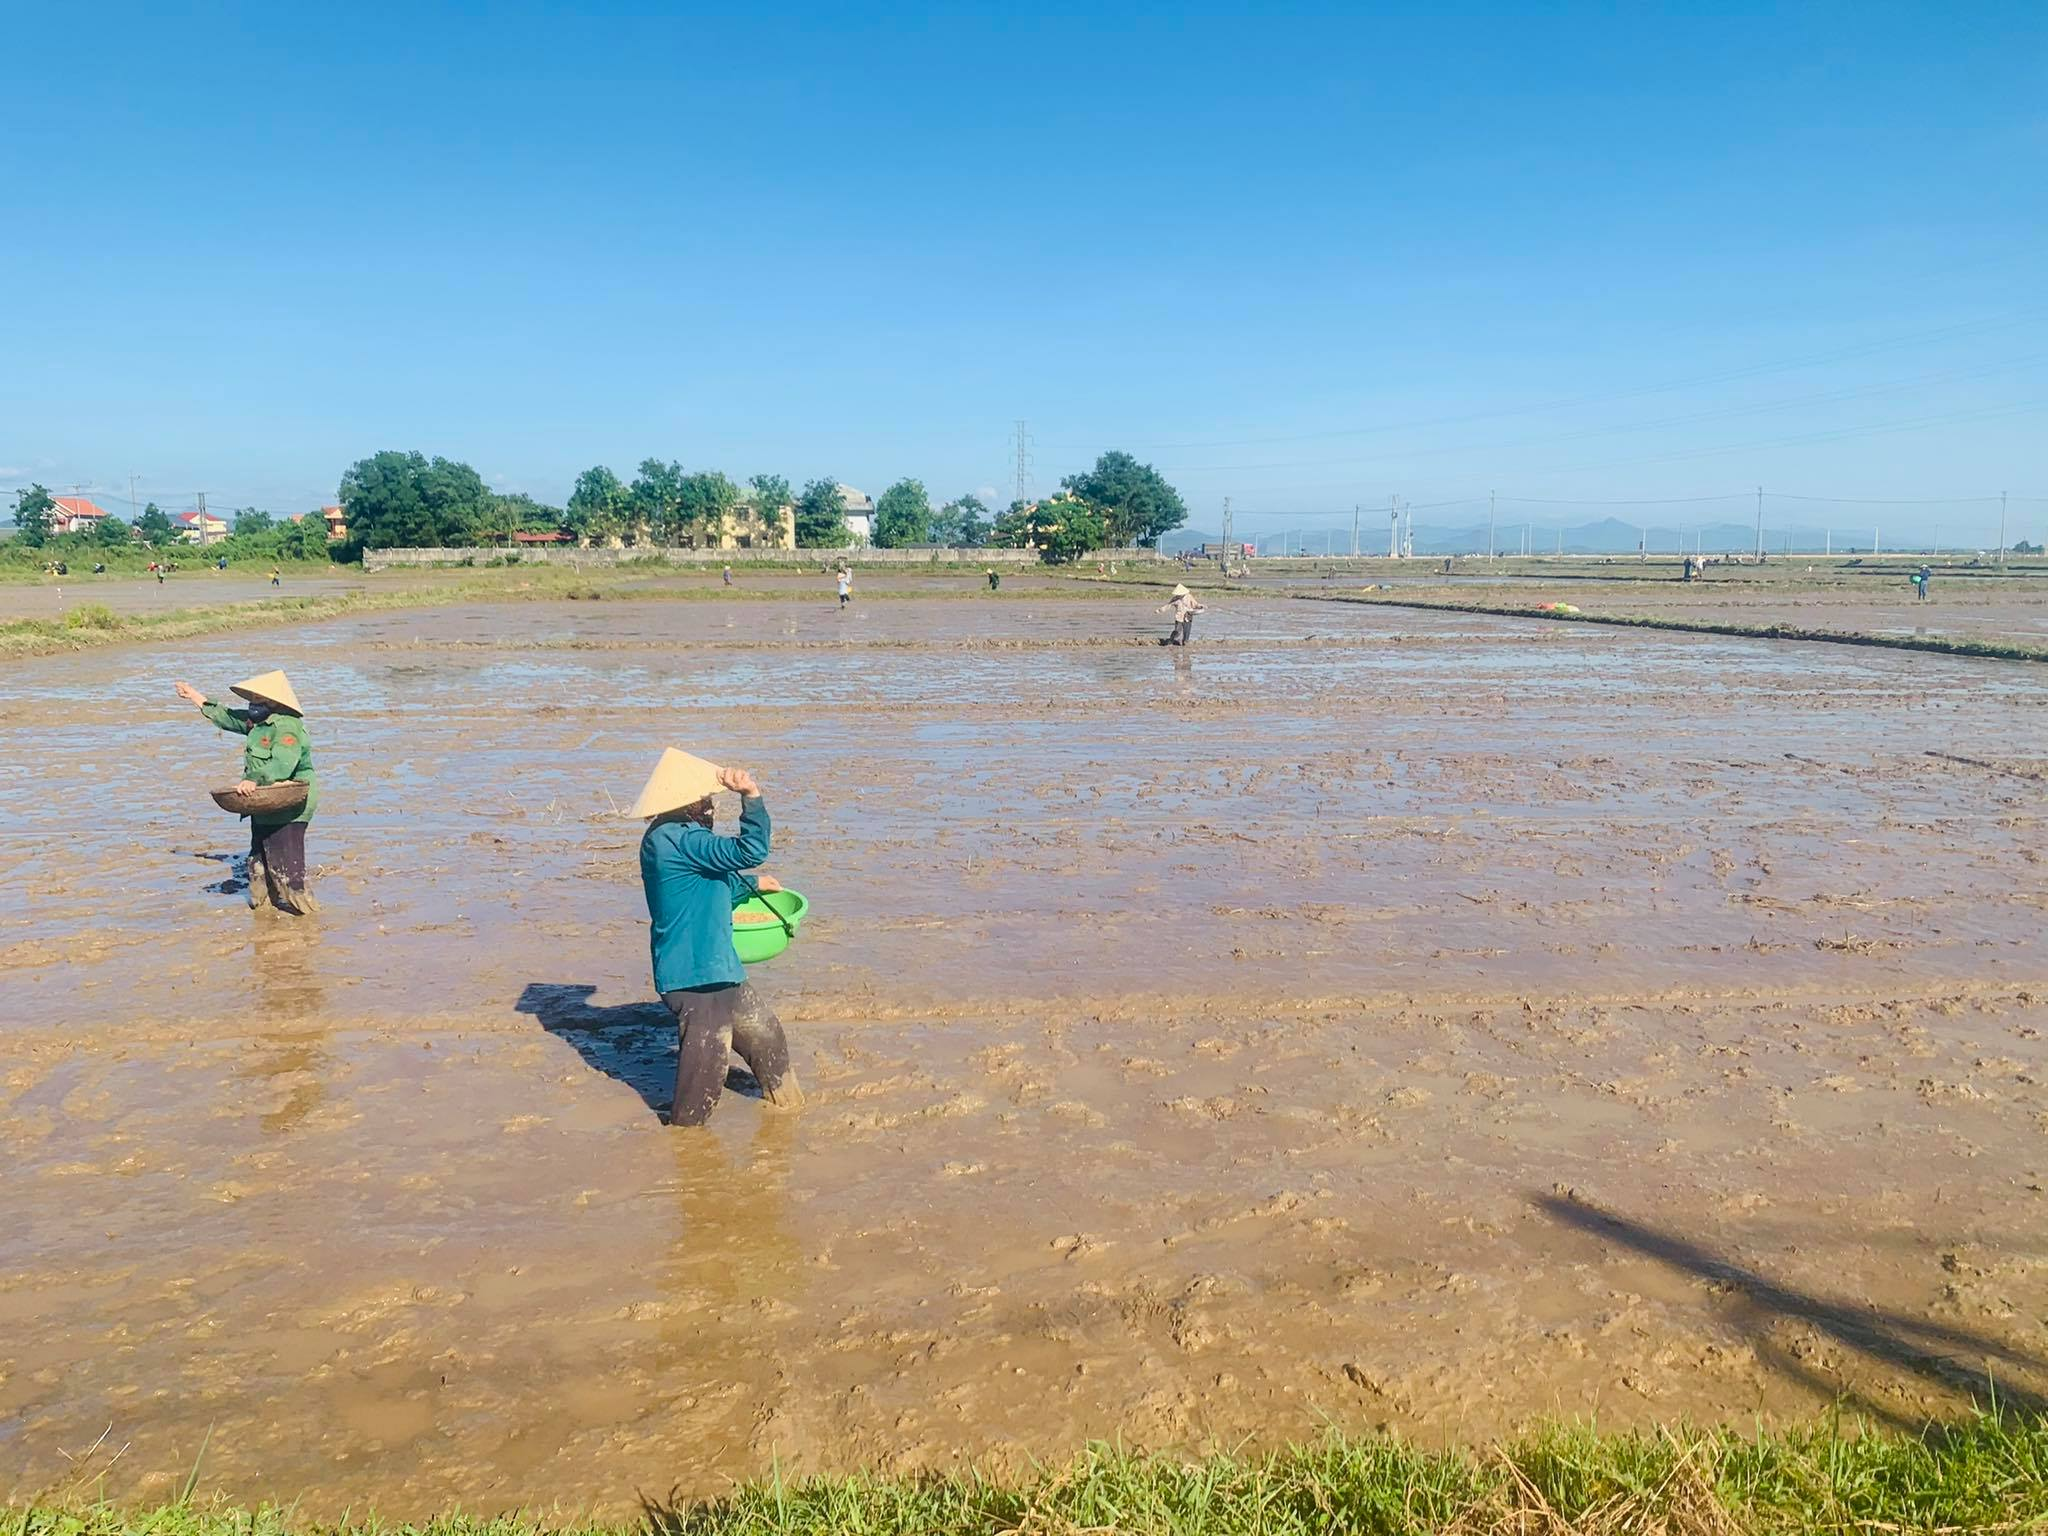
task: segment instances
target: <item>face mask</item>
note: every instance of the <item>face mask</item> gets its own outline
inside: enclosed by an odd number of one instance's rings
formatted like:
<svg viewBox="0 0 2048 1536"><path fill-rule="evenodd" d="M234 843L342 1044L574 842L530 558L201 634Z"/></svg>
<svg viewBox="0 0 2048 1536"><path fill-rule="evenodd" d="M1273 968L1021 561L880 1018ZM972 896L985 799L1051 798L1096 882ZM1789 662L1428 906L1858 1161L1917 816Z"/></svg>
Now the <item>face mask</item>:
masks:
<svg viewBox="0 0 2048 1536"><path fill-rule="evenodd" d="M247 711L247 715L253 723L261 725L268 722L274 712L270 707L263 705L251 705Z"/></svg>

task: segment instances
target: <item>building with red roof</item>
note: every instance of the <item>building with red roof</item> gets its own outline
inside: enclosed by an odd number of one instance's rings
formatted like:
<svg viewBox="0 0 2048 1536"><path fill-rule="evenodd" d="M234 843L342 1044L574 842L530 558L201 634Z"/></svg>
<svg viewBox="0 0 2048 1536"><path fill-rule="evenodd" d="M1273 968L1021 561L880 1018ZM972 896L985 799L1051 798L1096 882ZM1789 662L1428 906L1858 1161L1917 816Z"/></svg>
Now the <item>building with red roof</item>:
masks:
<svg viewBox="0 0 2048 1536"><path fill-rule="evenodd" d="M81 496L57 496L52 498L53 505L49 530L54 534L93 533L110 514L89 499Z"/></svg>

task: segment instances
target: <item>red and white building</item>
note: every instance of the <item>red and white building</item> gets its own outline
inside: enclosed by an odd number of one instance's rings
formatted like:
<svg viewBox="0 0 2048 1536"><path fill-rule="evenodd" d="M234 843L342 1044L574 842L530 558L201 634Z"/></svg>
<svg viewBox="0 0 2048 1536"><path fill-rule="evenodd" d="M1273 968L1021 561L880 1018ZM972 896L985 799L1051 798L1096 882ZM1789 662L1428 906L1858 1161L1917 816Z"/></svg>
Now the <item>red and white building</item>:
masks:
<svg viewBox="0 0 2048 1536"><path fill-rule="evenodd" d="M92 534L110 514L89 499L79 496L57 496L52 498L54 504L50 524L50 532L54 534Z"/></svg>

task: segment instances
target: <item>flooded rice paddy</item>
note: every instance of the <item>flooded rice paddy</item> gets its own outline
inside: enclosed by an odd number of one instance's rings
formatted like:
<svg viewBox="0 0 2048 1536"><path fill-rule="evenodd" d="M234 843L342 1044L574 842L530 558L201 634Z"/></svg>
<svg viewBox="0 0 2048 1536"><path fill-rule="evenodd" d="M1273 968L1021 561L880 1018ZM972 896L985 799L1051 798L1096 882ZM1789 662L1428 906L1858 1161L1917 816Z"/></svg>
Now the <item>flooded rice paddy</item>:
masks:
<svg viewBox="0 0 2048 1536"><path fill-rule="evenodd" d="M2048 673L2015 664L1222 595L1186 655L1160 650L1157 596L999 599L478 604L16 663L1 679L0 1460L23 1488L105 1474L110 1494L174 1495L209 1429L204 1487L397 1513L562 1502L606 1511L764 1471L1018 1463L1098 1436L1186 1449L1385 1424L1432 1440L1478 1436L1554 1413L1632 1422L1803 1412L1840 1397L1900 1423L1958 1410L1974 1387L2048 1392L2048 1220L2044 1222ZM674 1033L650 993L633 824L618 818L663 743L756 769L776 820L775 873L814 903L801 941L755 977L787 1023L811 1105L779 1113L736 1077L708 1132L664 1129ZM170 694L180 676L211 689L275 665L307 700L323 795L309 843L323 910L302 923L245 910L242 829L204 796L236 775L236 748Z"/></svg>

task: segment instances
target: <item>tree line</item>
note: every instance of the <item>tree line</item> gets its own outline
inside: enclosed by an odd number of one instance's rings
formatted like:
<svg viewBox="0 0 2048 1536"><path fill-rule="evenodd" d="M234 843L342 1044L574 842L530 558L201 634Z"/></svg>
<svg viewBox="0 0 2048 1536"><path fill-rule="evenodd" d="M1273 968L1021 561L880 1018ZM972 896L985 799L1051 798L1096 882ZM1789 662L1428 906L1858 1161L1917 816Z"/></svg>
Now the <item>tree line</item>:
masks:
<svg viewBox="0 0 2048 1536"><path fill-rule="evenodd" d="M717 547L729 540L777 542L787 516L799 548L841 549L854 543L838 481L830 476L811 480L798 491L782 474L756 473L743 484L717 470L686 471L678 461L647 458L629 480L602 464L581 472L563 508L491 492L474 469L463 463L411 453L384 452L357 462L343 475L339 494L353 543L362 548L459 546L547 530L592 543L656 547ZM1110 451L1085 473L1065 477L1057 494L1037 502L1016 502L998 515L972 493L935 505L922 481L906 477L889 486L876 501L872 538L877 547L1037 547L1047 561L1060 564L1107 545L1150 545L1186 520L1185 502L1157 471L1125 452Z"/></svg>
<svg viewBox="0 0 2048 1536"><path fill-rule="evenodd" d="M416 452L384 451L357 461L342 475L338 496L349 532L345 556L365 549L455 547L510 540L518 533L553 532L591 543L664 547L778 543L785 517L793 523L797 547L840 550L854 543L838 481L823 476L795 491L781 474L755 474L743 486L718 470L686 471L678 462L647 458L629 481L600 464L579 474L565 506L552 507L523 494L494 492L472 465ZM1106 546L1151 545L1187 519L1183 500L1155 469L1120 451L1109 451L1084 473L1064 477L1057 493L1037 501L1015 502L998 514L972 493L935 505L922 480L906 477L887 487L875 504L872 543L885 549L925 546L1036 548L1049 563L1065 563ZM292 524L250 507L234 514L228 544L206 546L232 557L314 559L330 552L318 513ZM114 548L137 540L157 548L176 542L171 520L152 503L131 525L110 517L88 539ZM42 486L23 492L16 525L22 544L40 548L53 537L54 501Z"/></svg>
<svg viewBox="0 0 2048 1536"><path fill-rule="evenodd" d="M18 492L14 542L25 549L101 557L126 551L166 551L182 545L172 518L152 501L130 522L110 514L98 520L89 532L61 533L54 531L59 509L49 489L38 483ZM206 546L207 558L291 560L322 560L331 555L325 520L316 510L295 522L252 508L243 508L225 519L231 529L227 538Z"/></svg>

